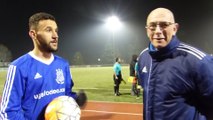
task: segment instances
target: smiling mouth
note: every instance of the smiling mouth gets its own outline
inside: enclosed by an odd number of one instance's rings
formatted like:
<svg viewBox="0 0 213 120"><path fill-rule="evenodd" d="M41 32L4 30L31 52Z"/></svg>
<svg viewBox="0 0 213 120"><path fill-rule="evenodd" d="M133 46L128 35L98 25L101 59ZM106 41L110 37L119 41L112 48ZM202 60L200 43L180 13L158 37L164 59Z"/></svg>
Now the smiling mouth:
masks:
<svg viewBox="0 0 213 120"><path fill-rule="evenodd" d="M166 38L154 38L152 39L159 40L164 40Z"/></svg>

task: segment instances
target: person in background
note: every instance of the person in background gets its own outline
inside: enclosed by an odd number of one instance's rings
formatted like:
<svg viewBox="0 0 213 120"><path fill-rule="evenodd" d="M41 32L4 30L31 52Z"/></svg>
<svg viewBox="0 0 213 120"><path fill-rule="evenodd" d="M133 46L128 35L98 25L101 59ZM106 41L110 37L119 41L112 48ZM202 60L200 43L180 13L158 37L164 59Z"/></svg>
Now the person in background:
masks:
<svg viewBox="0 0 213 120"><path fill-rule="evenodd" d="M138 92L136 100L137 99L141 99L139 98L140 94L140 91L143 90L142 86L143 86L141 82L143 81L139 80L138 69L139 71L138 62L138 56L137 58L137 62L135 64L135 74L137 81L137 86L136 84L137 94Z"/></svg>
<svg viewBox="0 0 213 120"><path fill-rule="evenodd" d="M119 92L119 88L120 84L123 79L122 77L121 66L120 62L121 62L120 58L117 57L115 60L116 62L114 64L113 69L114 73L113 73L114 87L114 92L115 96L118 96L122 94Z"/></svg>
<svg viewBox="0 0 213 120"><path fill-rule="evenodd" d="M34 47L33 50L20 57L12 62L9 66L3 92L0 109L0 120L44 120L44 112L48 104L55 98L59 96L65 95L73 97L81 107L85 104L86 100L86 94L82 91L78 94L72 91L73 84L72 78L70 74L70 68L68 62L64 59L59 56L52 54L57 51L59 38L58 33L58 27L55 18L51 14L40 12L33 15L29 18L29 35L33 42Z"/></svg>
<svg viewBox="0 0 213 120"><path fill-rule="evenodd" d="M182 42L179 40L176 34L178 30L179 26L175 21L173 13L169 9L165 8L158 8L151 11L147 18L146 27L147 34L150 41L148 48L144 49L140 54L138 63L139 67L138 74L139 72L139 77L143 82L143 88L144 90L143 97L144 115L143 113L144 120L209 120L213 120L213 57L206 53L192 46Z"/></svg>
<svg viewBox="0 0 213 120"><path fill-rule="evenodd" d="M137 88L137 78L135 72L136 72L135 69L135 65L137 61L137 57L139 56L136 55L132 55L132 59L129 67L130 73L130 77L134 78L133 79L132 84L131 95L134 95L132 96L137 95L137 98L139 96Z"/></svg>

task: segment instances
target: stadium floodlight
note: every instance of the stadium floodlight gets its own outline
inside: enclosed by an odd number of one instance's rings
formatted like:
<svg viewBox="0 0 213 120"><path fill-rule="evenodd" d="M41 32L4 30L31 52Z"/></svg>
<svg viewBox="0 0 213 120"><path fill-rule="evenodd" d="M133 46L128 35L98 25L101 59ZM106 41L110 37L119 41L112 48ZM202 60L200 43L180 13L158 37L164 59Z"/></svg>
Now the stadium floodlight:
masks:
<svg viewBox="0 0 213 120"><path fill-rule="evenodd" d="M118 17L116 16L109 16L111 17L107 18L106 25L107 23L107 26L110 30L114 32L115 31L121 27L121 23Z"/></svg>
<svg viewBox="0 0 213 120"><path fill-rule="evenodd" d="M108 17L106 20L106 24L107 28L111 31L112 39L112 52L113 60L116 56L116 53L115 42L114 38L115 40L114 35L115 37L115 32L121 27L121 23L118 17L113 15L113 16Z"/></svg>

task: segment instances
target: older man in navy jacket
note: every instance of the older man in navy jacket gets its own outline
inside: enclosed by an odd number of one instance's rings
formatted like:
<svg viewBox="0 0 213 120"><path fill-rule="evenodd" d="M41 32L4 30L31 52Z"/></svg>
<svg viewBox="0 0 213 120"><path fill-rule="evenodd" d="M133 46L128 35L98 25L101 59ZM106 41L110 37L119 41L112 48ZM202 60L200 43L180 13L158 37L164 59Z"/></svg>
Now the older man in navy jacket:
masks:
<svg viewBox="0 0 213 120"><path fill-rule="evenodd" d="M148 15L146 28L148 37L150 41L149 47L142 51L139 58L139 79L143 82L144 94L144 120L213 120L213 58L209 55L196 48L181 42L176 36L176 33L178 29L178 25L175 21L173 14L171 11L165 8L157 8Z"/></svg>

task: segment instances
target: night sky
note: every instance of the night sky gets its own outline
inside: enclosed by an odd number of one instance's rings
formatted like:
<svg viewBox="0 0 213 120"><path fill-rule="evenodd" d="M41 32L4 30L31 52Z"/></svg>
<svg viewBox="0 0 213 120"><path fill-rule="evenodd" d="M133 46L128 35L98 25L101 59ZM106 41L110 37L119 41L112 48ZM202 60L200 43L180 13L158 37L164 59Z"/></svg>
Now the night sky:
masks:
<svg viewBox="0 0 213 120"><path fill-rule="evenodd" d="M95 64L93 61L100 57L106 44L110 43L111 36L110 32L104 27L105 19L111 15L117 15L122 22L124 26L121 30L116 33L115 38L116 39L115 44L124 49L130 42L135 44L140 51L146 47L148 43L148 40L144 29L146 18L150 11L158 7L166 7L173 11L176 19L176 22L180 24L180 28L177 35L182 41L193 45L202 49L208 53L213 53L213 42L212 38L213 32L213 0L195 0L194 2L185 0L118 0L32 0L20 1L2 0L0 3L0 21L1 25L0 36L0 44L4 44L12 51L13 60L33 49L33 45L28 33L28 18L33 14L37 12L47 12L55 16L59 27L59 49L57 54L67 59L71 59L76 52L81 52L84 57L86 64Z"/></svg>

